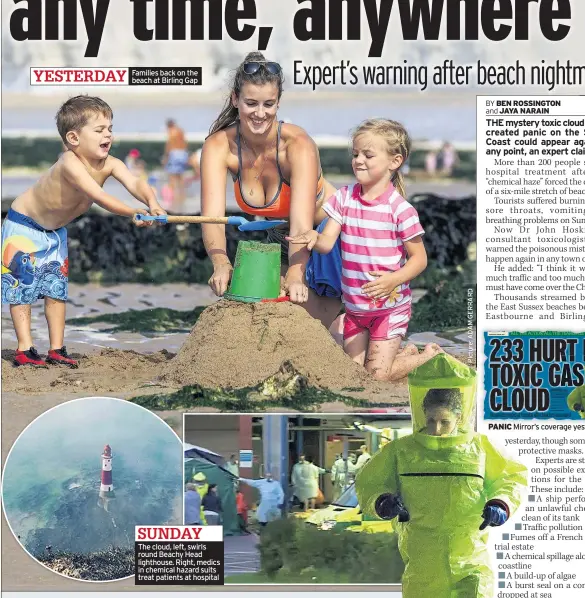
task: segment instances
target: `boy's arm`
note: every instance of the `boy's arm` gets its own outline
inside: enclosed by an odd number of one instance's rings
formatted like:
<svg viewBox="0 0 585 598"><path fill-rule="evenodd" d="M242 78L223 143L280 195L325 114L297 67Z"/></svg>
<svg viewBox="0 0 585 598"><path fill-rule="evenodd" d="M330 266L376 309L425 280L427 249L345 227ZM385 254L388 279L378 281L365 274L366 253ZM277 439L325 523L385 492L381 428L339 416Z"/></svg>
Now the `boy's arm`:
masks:
<svg viewBox="0 0 585 598"><path fill-rule="evenodd" d="M132 174L121 160L112 157L113 165L111 173L113 177L117 180L139 201L146 205L152 215L161 215L166 213L157 201L153 188L145 181Z"/></svg>
<svg viewBox="0 0 585 598"><path fill-rule="evenodd" d="M93 202L111 213L122 216L133 217L135 213L140 212L128 206L119 200L105 192L99 184L90 176L85 167L77 157L72 152L67 152L63 157L63 174L68 183L87 195ZM145 210L141 212L146 213Z"/></svg>
<svg viewBox="0 0 585 598"><path fill-rule="evenodd" d="M427 255L421 235L404 242L404 246L408 255L408 259L405 265L397 271L391 272L377 271L369 272L369 274L376 277L376 279L363 285L362 290L368 296L374 299L379 299L384 297L388 297L391 292L399 286L413 279L424 271L427 266Z"/></svg>
<svg viewBox="0 0 585 598"><path fill-rule="evenodd" d="M323 233L320 234L313 230L308 231L300 235L285 238L292 244L298 244L305 245L308 250L315 249L318 253L327 254L332 250L341 232L341 224L336 221L331 217L325 226Z"/></svg>

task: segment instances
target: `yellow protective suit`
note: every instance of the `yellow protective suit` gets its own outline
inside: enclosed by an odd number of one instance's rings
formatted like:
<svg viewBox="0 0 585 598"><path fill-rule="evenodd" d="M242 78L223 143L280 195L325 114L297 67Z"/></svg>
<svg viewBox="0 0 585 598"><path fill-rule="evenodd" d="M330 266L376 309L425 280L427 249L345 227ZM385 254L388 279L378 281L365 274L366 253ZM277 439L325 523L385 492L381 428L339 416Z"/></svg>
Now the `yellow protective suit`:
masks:
<svg viewBox="0 0 585 598"><path fill-rule="evenodd" d="M356 494L364 515L376 517L375 502L380 495L388 493L400 496L411 520L403 523L393 518L405 567L403 582L403 598L493 598L493 573L490 567L487 547L488 529L480 531L483 509L488 500L512 513L519 505L526 481L526 467L508 459L483 435L474 432L469 422L460 420L459 428L450 436L432 436L424 433L426 421L422 407L424 396L419 387L411 396L414 433L395 440L384 446L359 472L356 481ZM467 418L472 412L472 405L463 404L463 413ZM475 393L462 393L464 402L466 395L471 400Z"/></svg>
<svg viewBox="0 0 585 598"><path fill-rule="evenodd" d="M570 410L575 411L579 413L580 417L585 419L585 386L579 386L570 393L567 398L567 403Z"/></svg>
<svg viewBox="0 0 585 598"><path fill-rule="evenodd" d="M203 499L207 493L209 488L209 484L207 479L204 473L199 472L193 475L193 483L196 485L197 491L201 498L201 502ZM201 524L206 526L207 522L204 513L203 505L201 507Z"/></svg>

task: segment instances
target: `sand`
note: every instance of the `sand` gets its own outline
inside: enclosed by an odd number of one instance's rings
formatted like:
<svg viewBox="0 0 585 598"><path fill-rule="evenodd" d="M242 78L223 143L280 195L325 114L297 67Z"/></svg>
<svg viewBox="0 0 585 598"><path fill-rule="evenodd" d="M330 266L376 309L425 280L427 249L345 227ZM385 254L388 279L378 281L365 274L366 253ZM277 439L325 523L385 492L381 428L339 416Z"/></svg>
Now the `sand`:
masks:
<svg viewBox="0 0 585 598"><path fill-rule="evenodd" d="M12 367L12 351L2 351L2 379L3 393L13 392L20 394L39 394L59 392L92 395L116 393L122 394L134 391L151 381L160 373L163 365L174 356L166 351L150 354L141 354L134 351L126 351L114 349L104 349L98 353L86 356L73 355L79 362L79 369L72 369L60 366L52 366L44 368Z"/></svg>
<svg viewBox="0 0 585 598"><path fill-rule="evenodd" d="M79 359L79 369L52 366L38 369L11 366L13 351L2 351L2 374L3 392L26 396L62 393L64 397L105 395L126 398L155 393L166 395L187 386L198 385L205 388L231 390L256 386L284 369L302 377L308 386L332 391L337 393L390 404L406 403L408 395L405 381L394 383L377 382L361 367L351 360L335 342L325 327L301 307L288 302L248 304L222 300L207 308L202 314L176 356L166 351L144 354L129 350L107 349L87 355L72 355Z"/></svg>
<svg viewBox="0 0 585 598"><path fill-rule="evenodd" d="M284 362L288 361L298 373L306 377L309 384L332 390L379 385L360 366L353 362L335 342L325 327L318 321L309 316L303 308L288 302L280 303L258 303L250 304L220 301L203 312L177 356L166 364L161 380L175 386L199 384L206 387L239 388L255 385L278 372Z"/></svg>

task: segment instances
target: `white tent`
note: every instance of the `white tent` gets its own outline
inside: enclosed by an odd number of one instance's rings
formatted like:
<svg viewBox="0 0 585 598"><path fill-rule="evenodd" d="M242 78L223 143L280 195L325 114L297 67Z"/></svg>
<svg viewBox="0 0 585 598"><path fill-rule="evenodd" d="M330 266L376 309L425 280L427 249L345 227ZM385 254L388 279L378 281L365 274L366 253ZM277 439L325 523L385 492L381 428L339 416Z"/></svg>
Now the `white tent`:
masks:
<svg viewBox="0 0 585 598"><path fill-rule="evenodd" d="M187 443L184 442L184 458L187 459L188 458L201 457L201 456L215 464L223 467L225 463L225 459L223 456L216 453L205 448Z"/></svg>

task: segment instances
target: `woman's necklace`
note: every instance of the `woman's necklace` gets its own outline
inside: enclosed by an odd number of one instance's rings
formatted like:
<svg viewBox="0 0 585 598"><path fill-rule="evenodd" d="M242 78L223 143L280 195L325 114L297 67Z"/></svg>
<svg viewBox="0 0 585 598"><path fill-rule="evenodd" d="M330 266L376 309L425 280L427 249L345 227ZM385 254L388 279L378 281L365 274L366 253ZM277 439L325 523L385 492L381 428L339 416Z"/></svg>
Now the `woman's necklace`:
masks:
<svg viewBox="0 0 585 598"><path fill-rule="evenodd" d="M266 150L262 155L262 164L260 170L256 168L255 164L260 155L253 151L247 143L244 137L242 135L242 141L244 145L254 156L254 160L252 168L256 173L254 177L255 181L258 182L263 173L266 165L267 159ZM250 187L249 192L249 196L253 196L254 192L253 187ZM270 150L271 146L267 149Z"/></svg>

